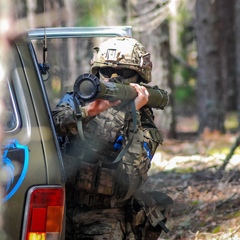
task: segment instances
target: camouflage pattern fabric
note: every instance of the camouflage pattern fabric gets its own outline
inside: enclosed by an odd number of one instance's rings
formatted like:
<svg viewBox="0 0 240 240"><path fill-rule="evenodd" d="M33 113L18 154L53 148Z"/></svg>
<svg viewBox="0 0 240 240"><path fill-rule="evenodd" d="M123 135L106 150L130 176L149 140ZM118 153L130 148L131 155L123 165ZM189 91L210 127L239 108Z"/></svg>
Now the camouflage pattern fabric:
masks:
<svg viewBox="0 0 240 240"><path fill-rule="evenodd" d="M84 237L94 236L93 240L98 239L110 240L117 239L123 239L125 230L125 215L122 209L116 208L111 209L102 209L101 211L97 210L87 211L82 211L82 209L75 209L73 217L73 222L75 230L76 239L84 239Z"/></svg>
<svg viewBox="0 0 240 240"><path fill-rule="evenodd" d="M139 42L133 38L123 37L116 37L104 42L98 47L93 48L95 49L93 57L91 61L91 73L96 75L100 68L108 67L129 69L133 70L139 74L144 82L148 83L151 82L151 76L152 66L151 57L150 53L146 51L145 47Z"/></svg>
<svg viewBox="0 0 240 240"><path fill-rule="evenodd" d="M139 239L132 229L132 223L126 222L125 204L132 198L136 190L140 188L147 178L147 173L151 165L151 159L155 152L157 147L163 140L160 132L154 124L152 111L148 108L143 108L137 112L137 128L135 132L132 117L128 107L120 108L111 108L95 117L83 122L83 129L86 140L85 142L81 141L77 133L75 110L67 103L63 103L53 111L53 117L58 135L60 139L64 139L62 145L63 157L67 180L67 235L66 239L126 239ZM127 152L121 161L116 164L111 164L117 156L120 151L127 143L133 135L133 141ZM122 139L118 143L118 149L114 148L117 139Z"/></svg>

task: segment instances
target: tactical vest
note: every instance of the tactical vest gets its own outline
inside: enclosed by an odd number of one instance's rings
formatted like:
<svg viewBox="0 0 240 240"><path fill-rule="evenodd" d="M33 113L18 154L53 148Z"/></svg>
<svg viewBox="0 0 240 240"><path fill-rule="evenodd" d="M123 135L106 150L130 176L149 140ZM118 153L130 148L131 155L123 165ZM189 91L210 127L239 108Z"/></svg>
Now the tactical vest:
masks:
<svg viewBox="0 0 240 240"><path fill-rule="evenodd" d="M143 131L141 125L141 117L139 113L137 115L137 129L133 133L133 125L131 113L127 110L122 111L112 108L99 114L84 125L84 135L86 139L83 143L77 135L69 137L69 143L66 149L66 154L72 156L75 160L75 164L65 163L67 168L74 168L68 171L68 177L74 185L77 190L82 190L82 195L80 198L84 203L89 202L88 196L86 201L85 195L98 195L113 196L118 199L125 199L130 197L141 185L147 179L147 172L150 167L150 154L144 146L144 137L151 140L151 145L155 143L156 146L151 146L154 152L158 144L162 142L161 136L157 128L152 127L150 131L148 129ZM119 163L111 164L115 160L123 146L127 143L133 135L133 141L127 152ZM149 128L150 122L145 121Z"/></svg>

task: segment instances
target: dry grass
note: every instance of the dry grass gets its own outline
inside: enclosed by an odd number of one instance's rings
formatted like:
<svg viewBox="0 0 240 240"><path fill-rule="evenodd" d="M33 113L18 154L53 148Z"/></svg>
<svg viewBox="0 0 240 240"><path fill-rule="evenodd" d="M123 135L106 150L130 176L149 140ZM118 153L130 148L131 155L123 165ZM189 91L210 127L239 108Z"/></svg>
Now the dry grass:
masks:
<svg viewBox="0 0 240 240"><path fill-rule="evenodd" d="M226 171L218 172L216 171L223 161L236 136L206 133L202 137L194 141L190 141L167 140L153 159L153 166L150 172L150 176L145 186L148 189L158 190L166 193L174 199L174 205L169 219L167 225L170 230L168 234L163 233L160 239L203 240L210 240L216 239L221 240L234 239L240 239L240 155L235 154L228 165Z"/></svg>

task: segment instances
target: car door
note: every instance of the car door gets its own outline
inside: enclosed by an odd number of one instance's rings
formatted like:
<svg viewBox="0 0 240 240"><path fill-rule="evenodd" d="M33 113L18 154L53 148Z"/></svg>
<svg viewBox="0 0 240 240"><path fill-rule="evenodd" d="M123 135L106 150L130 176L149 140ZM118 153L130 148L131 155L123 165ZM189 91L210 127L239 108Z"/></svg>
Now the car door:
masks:
<svg viewBox="0 0 240 240"><path fill-rule="evenodd" d="M64 92L72 89L73 84L78 75L88 71L88 65L83 63L89 62L91 57L93 44L101 39L116 36L131 36L131 27L124 27L60 28L34 29L12 41L10 54L9 73L8 78L4 80L5 103L4 140L2 148L3 155L0 168L4 170L6 176L3 180L3 193L4 197L2 205L4 209L3 218L3 230L7 239L37 239L41 237L48 239L64 239L64 196L65 192L64 187L65 176L60 148L50 112ZM48 223L54 222L55 224L46 224L47 219L51 219ZM86 58L81 57L84 52ZM90 49L85 51L85 47Z"/></svg>

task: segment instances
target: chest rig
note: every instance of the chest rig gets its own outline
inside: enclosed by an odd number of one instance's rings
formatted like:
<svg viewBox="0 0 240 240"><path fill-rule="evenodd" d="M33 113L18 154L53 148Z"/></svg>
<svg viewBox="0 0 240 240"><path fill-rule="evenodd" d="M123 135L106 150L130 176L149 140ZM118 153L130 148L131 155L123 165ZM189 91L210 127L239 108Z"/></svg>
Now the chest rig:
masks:
<svg viewBox="0 0 240 240"><path fill-rule="evenodd" d="M116 179L119 178L120 171L122 164L121 159L127 149L127 145L131 145L131 138L126 141L126 138L129 134L129 122L132 118L130 112L125 110L121 111L111 108L106 111L101 113L84 124L83 132L85 140L81 140L79 136L69 137L69 146L66 151L67 155L71 155L78 163L76 167L77 171L74 182L74 186L78 193L77 199L79 203L90 206L100 202L100 199L104 198L104 202L106 202L106 198L113 196L118 188L117 186ZM136 126L136 119L134 120Z"/></svg>

